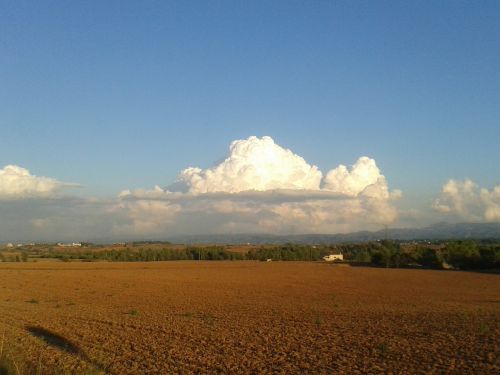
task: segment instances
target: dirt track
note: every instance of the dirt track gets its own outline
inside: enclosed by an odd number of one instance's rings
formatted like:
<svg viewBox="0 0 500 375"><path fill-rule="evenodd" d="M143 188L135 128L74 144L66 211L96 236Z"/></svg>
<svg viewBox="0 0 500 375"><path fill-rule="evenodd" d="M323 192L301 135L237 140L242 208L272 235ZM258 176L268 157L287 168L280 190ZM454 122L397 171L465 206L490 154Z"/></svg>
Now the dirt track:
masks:
<svg viewBox="0 0 500 375"><path fill-rule="evenodd" d="M64 368L71 373L80 373L87 368L96 368L114 374L225 373L259 374L264 373L326 373L382 373L407 374L424 373L491 374L500 372L499 354L500 328L500 276L478 273L341 267L320 263L270 262L167 262L163 263L54 263L0 264L0 334L5 331L6 342L22 350L25 358L44 369L43 373L50 374L57 368Z"/></svg>

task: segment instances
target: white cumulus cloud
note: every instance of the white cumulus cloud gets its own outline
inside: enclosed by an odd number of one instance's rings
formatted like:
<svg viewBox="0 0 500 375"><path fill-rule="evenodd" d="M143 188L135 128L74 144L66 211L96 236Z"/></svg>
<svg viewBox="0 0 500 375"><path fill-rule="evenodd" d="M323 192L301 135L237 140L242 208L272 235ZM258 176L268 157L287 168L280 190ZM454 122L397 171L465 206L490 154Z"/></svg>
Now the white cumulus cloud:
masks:
<svg viewBox="0 0 500 375"><path fill-rule="evenodd" d="M209 169L189 168L182 171L177 182L166 190L157 186L152 190L124 191L118 196L122 203L116 209L130 219L116 228L116 232L124 231L156 233L186 233L186 230L198 233L253 232L292 233L332 233L368 229L377 229L398 219L398 212L392 202L401 196L400 190L390 191L386 179L377 166L375 160L368 157L360 157L351 168L341 165L327 173L325 179L319 169L291 151L278 145L269 137L260 138L253 136L243 140L237 140L231 143L229 154L221 163Z"/></svg>
<svg viewBox="0 0 500 375"><path fill-rule="evenodd" d="M500 221L500 185L496 185L490 192L488 189L481 189L480 194L481 201L485 208L484 212L484 216L485 220L490 221Z"/></svg>
<svg viewBox="0 0 500 375"><path fill-rule="evenodd" d="M344 165L340 165L336 168L328 172L324 180L324 189L344 194L350 196L357 196L361 194L369 197L383 199L389 199L391 195L385 177L377 166L375 160L368 157L364 156L359 158L355 164L349 169ZM398 196L402 193L396 190L393 195Z"/></svg>
<svg viewBox="0 0 500 375"><path fill-rule="evenodd" d="M75 186L77 185L63 183L48 177L39 177L31 174L29 170L15 165L8 165L1 169L0 170L0 199L6 200L11 199L36 198L49 196L64 186Z"/></svg>
<svg viewBox="0 0 500 375"><path fill-rule="evenodd" d="M447 214L453 215L465 220L484 221L500 221L500 185L495 186L491 191L485 188L480 188L476 183L469 179L462 181L451 179L445 184L444 184L439 195L433 202L433 207L438 211Z"/></svg>
<svg viewBox="0 0 500 375"><path fill-rule="evenodd" d="M274 142L272 138L266 136L261 138L253 136L245 140L236 140L231 143L229 156L220 164L212 168L203 170L199 168L188 168L182 171L179 180L186 184L189 192L194 193L224 192L235 193L250 190L264 191L274 189L319 189L322 174L315 165L311 166L301 157L289 150L281 147Z"/></svg>

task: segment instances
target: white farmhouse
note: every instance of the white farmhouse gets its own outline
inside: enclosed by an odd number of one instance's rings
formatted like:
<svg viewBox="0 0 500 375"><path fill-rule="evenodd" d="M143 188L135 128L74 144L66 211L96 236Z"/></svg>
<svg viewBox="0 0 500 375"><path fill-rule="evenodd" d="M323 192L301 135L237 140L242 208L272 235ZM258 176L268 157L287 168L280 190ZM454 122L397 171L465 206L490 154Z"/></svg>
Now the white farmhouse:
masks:
<svg viewBox="0 0 500 375"><path fill-rule="evenodd" d="M83 245L80 243L57 243L57 246L62 247L80 247Z"/></svg>
<svg viewBox="0 0 500 375"><path fill-rule="evenodd" d="M331 254L323 257L324 260L328 262L338 260L343 261L343 254L341 253L337 254Z"/></svg>

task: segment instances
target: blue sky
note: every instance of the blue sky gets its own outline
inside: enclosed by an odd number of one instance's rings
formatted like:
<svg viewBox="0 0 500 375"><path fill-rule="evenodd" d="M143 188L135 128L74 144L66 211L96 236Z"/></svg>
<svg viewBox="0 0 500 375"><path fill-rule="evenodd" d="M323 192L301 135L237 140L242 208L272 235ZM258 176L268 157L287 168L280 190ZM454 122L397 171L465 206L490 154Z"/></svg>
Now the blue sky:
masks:
<svg viewBox="0 0 500 375"><path fill-rule="evenodd" d="M2 1L0 15L0 128L1 132L0 167L11 163L28 169L34 174L84 185L75 195L113 197L121 190L170 185L186 166L210 167L227 155L230 141L268 135L325 172L341 164L352 165L363 154L375 159L391 187L403 190L403 206L410 207L428 204L449 179L470 179L488 190L499 184L500 88L500 3L496 1L370 1L178 1L104 1Z"/></svg>

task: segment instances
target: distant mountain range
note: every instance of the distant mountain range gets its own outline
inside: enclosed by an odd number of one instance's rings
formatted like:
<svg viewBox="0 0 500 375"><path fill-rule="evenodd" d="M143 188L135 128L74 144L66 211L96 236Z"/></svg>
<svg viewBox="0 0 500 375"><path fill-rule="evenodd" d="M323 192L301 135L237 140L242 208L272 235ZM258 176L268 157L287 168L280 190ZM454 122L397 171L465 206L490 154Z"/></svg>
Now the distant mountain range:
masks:
<svg viewBox="0 0 500 375"><path fill-rule="evenodd" d="M500 223L460 223L456 224L442 223L436 224L422 228L395 228L371 232L367 231L354 232L345 234L309 234L287 235L259 234L233 234L173 236L166 239L174 243L197 244L205 243L220 244L274 244L283 243L312 244L330 244L356 242L376 241L382 239L405 240L435 240L458 239L500 239Z"/></svg>

